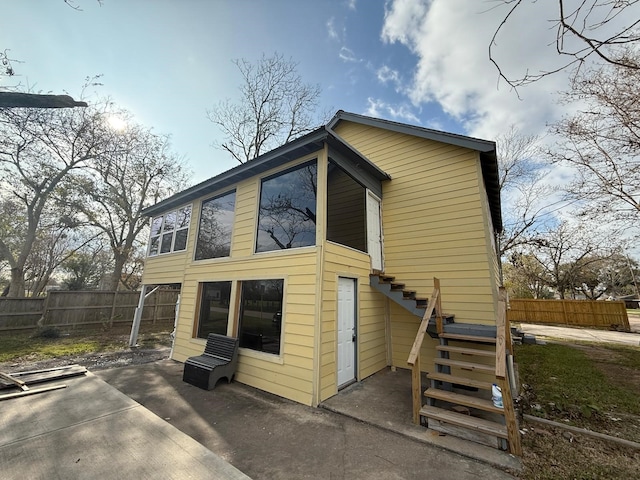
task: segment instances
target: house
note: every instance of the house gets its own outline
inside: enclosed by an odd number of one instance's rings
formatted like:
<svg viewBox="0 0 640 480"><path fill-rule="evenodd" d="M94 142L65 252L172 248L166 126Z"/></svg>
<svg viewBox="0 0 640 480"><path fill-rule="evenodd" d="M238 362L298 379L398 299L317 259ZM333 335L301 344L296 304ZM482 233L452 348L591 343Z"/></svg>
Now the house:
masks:
<svg viewBox="0 0 640 480"><path fill-rule="evenodd" d="M472 330L495 327L501 273L495 238L502 226L495 143L488 141L340 111L327 125L250 161L176 194L145 210L152 221L143 285L181 284L181 296L172 358L180 361L202 353L208 332L240 337L237 381L313 407L353 382L361 380L389 366L407 368L407 359L436 276L441 284L443 309L455 316L452 324ZM433 357L438 341L427 337L421 351ZM386 290L379 287L382 273L398 283Z"/></svg>

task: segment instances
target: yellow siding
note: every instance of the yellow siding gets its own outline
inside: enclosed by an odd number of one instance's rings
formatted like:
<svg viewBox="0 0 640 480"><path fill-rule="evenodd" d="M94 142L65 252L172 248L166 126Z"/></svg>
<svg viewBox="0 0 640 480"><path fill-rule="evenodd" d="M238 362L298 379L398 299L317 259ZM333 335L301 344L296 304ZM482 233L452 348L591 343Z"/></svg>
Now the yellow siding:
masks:
<svg viewBox="0 0 640 480"><path fill-rule="evenodd" d="M387 366L387 354L385 328L385 298L369 286L370 260L367 254L332 243L325 243L322 317L320 355L320 401L337 394L337 380L336 376L337 366L337 283L339 277L355 278L357 282L357 330L358 334L357 351L357 379L361 380L369 376Z"/></svg>
<svg viewBox="0 0 640 480"><path fill-rule="evenodd" d="M484 324L495 323L494 293L496 289L496 261L489 242L492 234L487 218L488 206L477 152L463 148L342 120L335 128L338 134L391 176L392 180L384 183L382 200L385 266L385 272L418 292L418 296L429 297L433 288L433 276L441 280L443 310L455 314L457 322ZM420 320L391 302L392 363L404 368ZM426 339L423 353L433 356L434 340ZM424 359L425 369L431 368Z"/></svg>
<svg viewBox="0 0 640 480"><path fill-rule="evenodd" d="M190 356L201 354L204 348L205 340L193 338L194 325L198 303L198 290L200 282L231 281L236 285L243 280L269 279L284 278L281 356L241 349L236 377L238 381L287 398L309 405L313 404L313 400L316 304L317 247L306 247L292 250L253 254L255 239L260 178L253 178L236 185L236 205L231 250L231 257L197 261L193 260L201 201L194 202L187 250L182 253L158 256L147 260L144 277L144 283L182 282L181 301L173 358L181 362ZM283 170L301 162L324 155L320 152L278 168ZM263 174L267 176L278 171L274 170ZM231 190L225 187L224 192Z"/></svg>
<svg viewBox="0 0 640 480"><path fill-rule="evenodd" d="M324 230L326 198L324 190L318 192L318 218L317 246L292 250L254 254L260 178L252 178L236 185L236 206L230 258L192 261L201 202L194 201L187 251L147 259L143 283L182 283L181 304L173 357L180 362L203 351L205 340L192 338L197 309L199 283L215 281L233 281L235 295L242 280L277 278L285 279L281 355L277 356L241 349L237 376L238 381L305 404L313 405L337 393L336 374L337 352L336 326L338 277L344 276L357 279L357 378L361 380L385 367L389 363L404 368L420 320L369 287L370 260L367 254L327 241ZM383 184L383 216L385 271L425 297L431 294L433 276L441 279L444 311L455 314L457 322L494 323L495 297L499 269L491 242L492 232L488 202L482 181L478 153L471 150L344 121L336 127L337 133L393 178ZM277 169L282 170L313 158L318 158L319 185L326 184L327 151L320 151ZM431 370L436 342L426 337L423 349L423 369Z"/></svg>

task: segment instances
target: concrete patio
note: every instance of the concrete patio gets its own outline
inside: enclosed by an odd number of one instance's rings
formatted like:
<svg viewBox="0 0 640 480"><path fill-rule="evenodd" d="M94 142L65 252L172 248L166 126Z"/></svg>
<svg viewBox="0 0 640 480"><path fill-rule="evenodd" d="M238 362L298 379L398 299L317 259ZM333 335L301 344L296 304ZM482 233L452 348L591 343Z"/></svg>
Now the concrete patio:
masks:
<svg viewBox="0 0 640 480"><path fill-rule="evenodd" d="M514 467L519 463L506 453L473 444L461 455L445 449L461 447L454 438L434 436L429 430L410 424L410 411L403 403L393 407L390 403L406 392L408 372L386 370L345 390L322 408L307 407L238 383L221 383L212 391L201 390L182 381L182 364L168 360L148 364L100 371L97 375L218 455L254 479L333 478L364 479L500 479L513 478L502 469L489 464ZM353 409L345 408L344 403L352 403Z"/></svg>

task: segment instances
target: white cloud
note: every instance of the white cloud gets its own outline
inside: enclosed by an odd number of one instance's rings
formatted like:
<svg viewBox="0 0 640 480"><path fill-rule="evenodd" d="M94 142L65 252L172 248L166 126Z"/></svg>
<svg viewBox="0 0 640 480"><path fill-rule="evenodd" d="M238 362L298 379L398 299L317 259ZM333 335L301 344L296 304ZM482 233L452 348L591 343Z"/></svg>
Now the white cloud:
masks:
<svg viewBox="0 0 640 480"><path fill-rule="evenodd" d="M405 104L393 105L382 100L370 97L366 100L368 105L364 115L380 118L385 118L409 123L419 125L421 120L414 114L410 105Z"/></svg>
<svg viewBox="0 0 640 480"><path fill-rule="evenodd" d="M326 25L329 38L335 40L339 40L339 37L340 38L335 26L335 19L336 18L332 17L327 21Z"/></svg>
<svg viewBox="0 0 640 480"><path fill-rule="evenodd" d="M350 10L355 11L356 9L357 0L347 0L347 8Z"/></svg>
<svg viewBox="0 0 640 480"><path fill-rule="evenodd" d="M344 46L340 48L339 57L342 60L346 62L360 62L361 60L357 58L355 54L352 50Z"/></svg>
<svg viewBox="0 0 640 480"><path fill-rule="evenodd" d="M554 75L519 90L520 97L503 81L499 81L498 72L489 59L488 49L492 36L509 7L500 3L490 9L491 4L461 0L393 0L387 3L381 38L385 42L403 44L418 57L411 86L406 93L415 106L434 101L438 102L445 111L463 124L468 134L484 138L494 138L511 125L515 125L525 133L540 134L547 125L559 117L563 111L555 102L554 93L566 87L567 78L565 74ZM506 74L519 77L528 69L533 71L552 66L555 34L546 18L541 17L541 12L554 12L548 8L539 8L536 3L525 3L497 39L495 55Z"/></svg>
<svg viewBox="0 0 640 480"><path fill-rule="evenodd" d="M398 70L393 69L386 65L382 65L376 72L377 79L383 84L392 83L395 87L396 92L400 92L402 89L402 82Z"/></svg>

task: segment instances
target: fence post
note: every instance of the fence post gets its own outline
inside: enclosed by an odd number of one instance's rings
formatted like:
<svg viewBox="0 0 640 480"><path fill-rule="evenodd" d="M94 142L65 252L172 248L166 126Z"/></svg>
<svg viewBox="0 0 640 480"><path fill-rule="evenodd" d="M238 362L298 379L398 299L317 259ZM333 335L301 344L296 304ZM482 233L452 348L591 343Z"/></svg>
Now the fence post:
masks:
<svg viewBox="0 0 640 480"><path fill-rule="evenodd" d="M115 315L116 304L117 300L118 290L114 291L112 305L110 316L110 320L109 324L111 329L113 326L113 319Z"/></svg>
<svg viewBox="0 0 640 480"><path fill-rule="evenodd" d="M49 291L51 292L47 292L47 294L45 297L42 308L42 313L40 318L37 323L37 326L42 327L44 326L44 322L45 322L48 311L49 299L53 292Z"/></svg>
<svg viewBox="0 0 640 480"><path fill-rule="evenodd" d="M152 325L155 325L156 323L157 318L158 314L158 306L159 296L159 292L158 290L154 296L154 307L153 314Z"/></svg>

